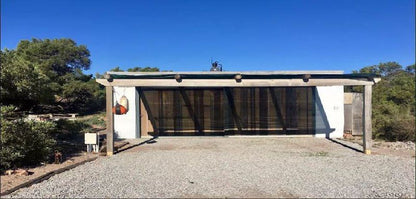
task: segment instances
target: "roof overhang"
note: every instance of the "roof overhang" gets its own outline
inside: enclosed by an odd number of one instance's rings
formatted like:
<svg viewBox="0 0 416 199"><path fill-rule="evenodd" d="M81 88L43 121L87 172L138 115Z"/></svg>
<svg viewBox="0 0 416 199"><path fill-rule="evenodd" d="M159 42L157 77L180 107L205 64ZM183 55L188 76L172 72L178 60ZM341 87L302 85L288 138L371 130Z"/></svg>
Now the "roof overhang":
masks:
<svg viewBox="0 0 416 199"><path fill-rule="evenodd" d="M141 87L290 87L325 86L344 86L367 85L372 85L380 81L380 77L373 74L345 74L341 71L275 71L235 72L230 72L225 72L107 72L104 79L97 79L96 81L104 86Z"/></svg>

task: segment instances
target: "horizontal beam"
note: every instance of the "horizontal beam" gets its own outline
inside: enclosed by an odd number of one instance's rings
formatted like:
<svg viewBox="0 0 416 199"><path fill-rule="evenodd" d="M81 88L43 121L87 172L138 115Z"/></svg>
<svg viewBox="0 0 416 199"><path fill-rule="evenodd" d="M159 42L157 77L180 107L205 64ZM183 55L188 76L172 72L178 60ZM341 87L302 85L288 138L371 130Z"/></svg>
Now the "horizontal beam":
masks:
<svg viewBox="0 0 416 199"><path fill-rule="evenodd" d="M202 71L180 72L117 72L111 71L107 72L107 74L114 75L121 75L138 76L145 75L143 76L152 75L165 75L186 74L209 75L221 75L232 74L253 75L288 75L301 74L299 75L306 74L321 74L319 75L326 74L344 74L344 71L322 71L318 70L314 71L310 71L243 71L239 72L233 71Z"/></svg>
<svg viewBox="0 0 416 199"><path fill-rule="evenodd" d="M241 83L233 79L183 79L180 83L174 79L114 79L110 82L105 79L97 79L96 81L101 84L105 86L124 86L128 87L132 86L143 87L293 87L322 86L345 86L368 85L373 85L376 80L374 82L372 81L352 79L309 79L309 81L305 82L301 79L242 79Z"/></svg>

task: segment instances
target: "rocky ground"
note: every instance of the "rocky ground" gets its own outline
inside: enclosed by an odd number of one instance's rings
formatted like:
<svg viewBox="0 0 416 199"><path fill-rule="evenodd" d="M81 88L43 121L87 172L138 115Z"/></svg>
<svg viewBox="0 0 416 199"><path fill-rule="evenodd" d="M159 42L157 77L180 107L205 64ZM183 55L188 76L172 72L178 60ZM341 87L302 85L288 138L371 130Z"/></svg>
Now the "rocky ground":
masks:
<svg viewBox="0 0 416 199"><path fill-rule="evenodd" d="M393 197L415 197L415 163L414 156L400 156L380 154L366 155L356 150L361 150L360 145L342 140L331 141L326 139L310 138L234 138L215 137L205 138L191 138L161 138L154 141L134 147L110 157L103 157L63 173L54 176L48 180L20 190L6 196L19 198L24 197L86 197L90 198L103 197L109 198L120 197L251 197L311 197L315 198L326 197L352 197L356 198Z"/></svg>

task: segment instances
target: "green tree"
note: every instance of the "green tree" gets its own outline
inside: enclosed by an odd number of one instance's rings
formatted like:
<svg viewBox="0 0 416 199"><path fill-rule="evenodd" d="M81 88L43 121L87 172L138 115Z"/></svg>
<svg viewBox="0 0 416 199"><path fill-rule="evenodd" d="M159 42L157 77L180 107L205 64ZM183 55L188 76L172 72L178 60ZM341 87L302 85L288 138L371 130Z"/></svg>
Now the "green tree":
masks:
<svg viewBox="0 0 416 199"><path fill-rule="evenodd" d="M48 77L41 75L34 64L17 55L16 51L6 49L1 51L0 63L1 65L0 81L1 97L1 104L14 104L24 109L29 108L35 104L43 102L44 103L51 102L53 95L48 84L49 82Z"/></svg>
<svg viewBox="0 0 416 199"><path fill-rule="evenodd" d="M110 69L110 71L115 72L124 72L124 71L122 68L121 70L119 66L114 67L116 68Z"/></svg>
<svg viewBox="0 0 416 199"><path fill-rule="evenodd" d="M128 67L127 72L160 72L160 69L157 67L143 67L145 68L139 67L132 67L134 68L129 68ZM109 70L112 72L123 72L126 71L122 69L118 66L117 66ZM105 76L97 72L95 75L95 76L97 79L101 79ZM167 71L163 71L161 72L165 72Z"/></svg>
<svg viewBox="0 0 416 199"><path fill-rule="evenodd" d="M415 64L411 65L410 65L406 67L406 71L411 74L415 74L416 66Z"/></svg>
<svg viewBox="0 0 416 199"><path fill-rule="evenodd" d="M24 59L30 62L35 64L43 74L48 76L53 80L58 80L60 76L61 76L74 71L76 69L88 70L90 66L91 62L89 58L90 54L89 50L83 45L77 45L73 40L64 38L65 39L47 39L43 40L37 39L32 39L31 41L25 40L20 41L15 52Z"/></svg>
<svg viewBox="0 0 416 199"><path fill-rule="evenodd" d="M102 98L96 93L101 93L99 86L92 86L92 75L86 75L81 71L89 69L91 62L89 58L90 54L85 45L77 45L72 39L46 39L44 40L36 39L20 41L15 51L6 49L1 51L1 67L2 71L1 76L1 104L8 105L15 105L24 110L28 110L37 106L50 105L62 105L71 109L66 111L76 111L85 110L86 103L91 102L92 99ZM43 107L38 110L45 110ZM78 110L74 107L80 107Z"/></svg>
<svg viewBox="0 0 416 199"><path fill-rule="evenodd" d="M135 67L127 69L128 72L159 72L160 70L159 68L155 67L143 67L145 68L138 67Z"/></svg>
<svg viewBox="0 0 416 199"><path fill-rule="evenodd" d="M375 74L383 77L387 77L397 72L403 71L403 69L401 65L399 63L395 62L388 62L384 63L380 63L377 65L368 66L363 68L358 71L355 71L354 69L353 73L354 73Z"/></svg>
<svg viewBox="0 0 416 199"><path fill-rule="evenodd" d="M373 105L372 109L374 136L376 138L384 139L392 141L401 140L410 140L414 141L415 123L415 65L408 66L404 70L401 65L396 62L389 62L376 65L364 67L358 71L352 71L355 73L372 73L381 75L381 81L373 87ZM352 91L360 92L362 91L362 87L354 87Z"/></svg>
<svg viewBox="0 0 416 199"><path fill-rule="evenodd" d="M129 68L128 67L127 72L159 72L160 70L159 68L155 67L143 67L145 68L139 67L132 67L134 68ZM110 69L110 71L115 72L122 72L126 71L122 69L118 66L117 66L114 68Z"/></svg>
<svg viewBox="0 0 416 199"><path fill-rule="evenodd" d="M69 81L65 84L64 84L62 88L63 92L60 100L62 101L62 106L64 106L66 110L74 112L79 112L83 114L95 112L98 110L103 110L105 103L105 91L102 86L95 82L95 79L90 79L87 81L75 80L77 79Z"/></svg>

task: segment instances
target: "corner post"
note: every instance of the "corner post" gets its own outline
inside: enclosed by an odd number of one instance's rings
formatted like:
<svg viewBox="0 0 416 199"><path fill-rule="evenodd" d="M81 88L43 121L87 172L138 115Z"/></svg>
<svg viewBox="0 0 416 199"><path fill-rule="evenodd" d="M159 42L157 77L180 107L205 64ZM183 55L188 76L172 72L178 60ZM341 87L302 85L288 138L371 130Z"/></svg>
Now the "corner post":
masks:
<svg viewBox="0 0 416 199"><path fill-rule="evenodd" d="M372 85L365 85L364 88L363 99L364 97L363 112L363 152L366 154L371 154L372 140Z"/></svg>
<svg viewBox="0 0 416 199"><path fill-rule="evenodd" d="M106 132L107 156L109 156L113 155L114 149L114 117L112 112L113 102L113 86L106 86L106 124L107 130Z"/></svg>

